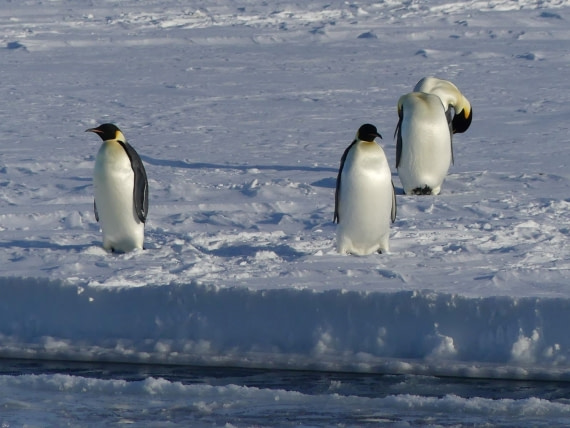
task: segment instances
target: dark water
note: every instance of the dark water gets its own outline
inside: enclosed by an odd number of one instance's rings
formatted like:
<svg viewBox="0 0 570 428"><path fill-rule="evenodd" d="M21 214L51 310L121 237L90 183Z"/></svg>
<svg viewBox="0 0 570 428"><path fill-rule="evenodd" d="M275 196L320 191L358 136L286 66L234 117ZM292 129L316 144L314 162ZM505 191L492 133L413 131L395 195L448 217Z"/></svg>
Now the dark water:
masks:
<svg viewBox="0 0 570 428"><path fill-rule="evenodd" d="M380 398L392 395L405 394L419 395L429 397L440 397L453 394L465 398L478 397L492 399L524 399L533 397L550 401L570 400L570 382L481 379L405 375L273 370L221 367L179 366L80 362L0 359L0 375L41 374L64 374L90 378L110 380L140 381L150 377L159 378L184 384L205 384L215 386L237 385L265 389L296 391L307 395L330 394L330 383L337 382L343 387L334 391L339 394L373 398Z"/></svg>

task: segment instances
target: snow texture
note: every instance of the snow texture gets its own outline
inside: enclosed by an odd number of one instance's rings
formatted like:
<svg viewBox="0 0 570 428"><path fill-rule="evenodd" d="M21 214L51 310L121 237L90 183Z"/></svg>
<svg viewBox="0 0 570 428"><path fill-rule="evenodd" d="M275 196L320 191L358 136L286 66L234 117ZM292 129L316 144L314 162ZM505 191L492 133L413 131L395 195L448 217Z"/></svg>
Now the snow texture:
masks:
<svg viewBox="0 0 570 428"><path fill-rule="evenodd" d="M570 379L570 277L569 124L570 2L565 0L425 1L242 1L238 7L234 1L27 1L18 3L0 0L0 117L0 357L143 362L521 378ZM395 142L391 137L397 123L396 100L428 74L454 82L473 105L472 128L454 138L455 161L438 196L405 196L395 171ZM372 123L379 128L398 194L398 217L391 227L390 253L360 257L338 255L334 248L334 185L341 155L362 123ZM150 203L144 250L118 255L102 250L102 236L94 217L92 175L99 141L83 131L104 122L116 123L141 156L149 177ZM456 409L477 414L479 408L527 414L535 403L508 402L490 403L447 397L443 399L411 398L419 408ZM37 377L0 379L7 383L30 382L50 389L83 388L79 379ZM94 389L164 391L158 379L138 385L91 380ZM228 389L203 387L195 406L215 406ZM410 404L395 397L373 402L355 398L357 406L381 408ZM568 407L550 404L552 412L567 416ZM294 393L278 392L280 400L299 400ZM244 388L241 395L269 394Z"/></svg>

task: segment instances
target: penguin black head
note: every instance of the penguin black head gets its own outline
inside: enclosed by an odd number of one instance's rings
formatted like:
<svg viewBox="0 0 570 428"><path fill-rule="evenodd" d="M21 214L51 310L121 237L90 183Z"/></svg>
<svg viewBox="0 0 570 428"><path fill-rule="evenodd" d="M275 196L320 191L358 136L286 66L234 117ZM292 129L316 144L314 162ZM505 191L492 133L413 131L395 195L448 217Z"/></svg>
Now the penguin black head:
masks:
<svg viewBox="0 0 570 428"><path fill-rule="evenodd" d="M115 139L124 141L124 137L122 133L119 128L115 125L110 123L105 123L95 128L91 128L86 130L85 132L93 132L99 135L103 141L113 140Z"/></svg>
<svg viewBox="0 0 570 428"><path fill-rule="evenodd" d="M375 138L378 137L382 139L382 136L378 133L377 129L374 125L370 124L363 124L359 129L357 133L357 138L362 141L366 141L369 142L374 141Z"/></svg>
<svg viewBox="0 0 570 428"><path fill-rule="evenodd" d="M452 122L452 129L453 133L462 133L466 131L469 127L472 121L472 111L469 105L469 108L465 108L459 113L454 116Z"/></svg>

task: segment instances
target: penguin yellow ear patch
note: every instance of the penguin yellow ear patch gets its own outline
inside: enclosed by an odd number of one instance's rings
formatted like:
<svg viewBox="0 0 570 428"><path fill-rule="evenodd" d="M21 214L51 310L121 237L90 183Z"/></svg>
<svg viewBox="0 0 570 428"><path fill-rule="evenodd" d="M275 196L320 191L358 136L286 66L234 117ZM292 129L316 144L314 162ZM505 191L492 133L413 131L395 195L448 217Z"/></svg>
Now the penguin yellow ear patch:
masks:
<svg viewBox="0 0 570 428"><path fill-rule="evenodd" d="M120 130L116 130L115 133L115 140L125 142L126 140L123 134Z"/></svg>

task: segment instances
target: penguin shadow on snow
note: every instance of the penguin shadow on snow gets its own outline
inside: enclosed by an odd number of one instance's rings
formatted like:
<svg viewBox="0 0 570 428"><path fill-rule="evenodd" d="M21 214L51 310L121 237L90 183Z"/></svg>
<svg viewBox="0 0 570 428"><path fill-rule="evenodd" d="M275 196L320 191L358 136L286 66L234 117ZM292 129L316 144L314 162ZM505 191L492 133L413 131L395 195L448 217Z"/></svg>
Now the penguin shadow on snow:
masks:
<svg viewBox="0 0 570 428"><path fill-rule="evenodd" d="M73 251L80 252L94 246L100 246L100 242L94 241L88 244L60 244L52 242L40 240L21 240L0 241L0 248L9 249L13 249L17 248L24 249L45 249L69 251Z"/></svg>
<svg viewBox="0 0 570 428"><path fill-rule="evenodd" d="M333 177L329 177L318 180L310 184L313 185L311 186L326 188L335 189L336 187L336 177L332 176Z"/></svg>
<svg viewBox="0 0 570 428"><path fill-rule="evenodd" d="M337 168L327 167L318 167L298 165L247 165L225 164L217 164L198 162L191 163L184 161L170 160L153 158L146 156L141 156L144 162L150 165L175 168L196 169L216 169L239 170L245 172L252 169L278 171L322 172L333 173L334 175L310 183L311 186L334 189L336 186L336 178Z"/></svg>
<svg viewBox="0 0 570 428"><path fill-rule="evenodd" d="M399 183L398 173L397 172L393 172L391 173L392 179L392 181L394 185L394 190L396 195L399 196L406 196L403 186L398 186L397 183Z"/></svg>
<svg viewBox="0 0 570 428"><path fill-rule="evenodd" d="M273 252L278 257L288 262L294 261L307 255L306 253L298 251L291 247L285 244L271 245L261 245L257 246L252 244L240 243L235 245L225 244L218 248L210 249L204 247L200 245L195 245L199 250L206 254L224 258L256 258L260 252Z"/></svg>
<svg viewBox="0 0 570 428"><path fill-rule="evenodd" d="M277 171L291 171L314 172L329 172L336 173L338 169L327 167L315 167L299 165L249 165L227 164L217 164L201 162L189 162L177 160L159 159L141 155L142 160L150 165L176 168L195 169L222 169L246 171L253 169Z"/></svg>

